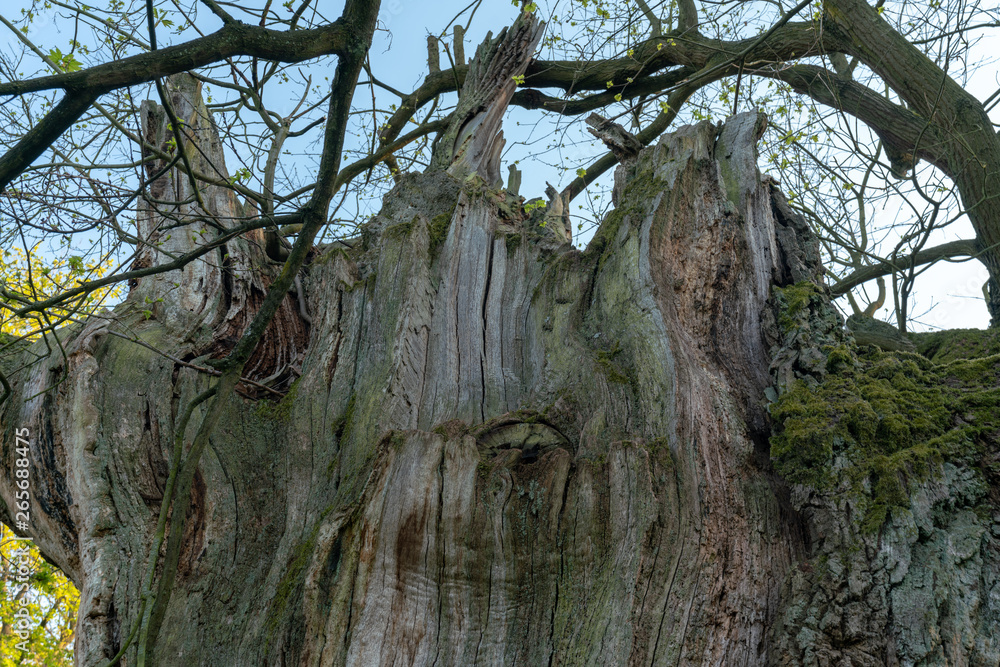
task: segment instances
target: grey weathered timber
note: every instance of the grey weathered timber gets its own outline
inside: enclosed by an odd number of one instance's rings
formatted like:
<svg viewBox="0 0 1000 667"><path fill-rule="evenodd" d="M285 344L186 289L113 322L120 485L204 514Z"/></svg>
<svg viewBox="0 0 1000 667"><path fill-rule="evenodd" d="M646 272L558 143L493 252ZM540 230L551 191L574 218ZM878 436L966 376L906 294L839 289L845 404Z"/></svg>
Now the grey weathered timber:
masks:
<svg viewBox="0 0 1000 667"><path fill-rule="evenodd" d="M160 321L171 335L194 341L196 346L213 345L220 350L236 341L255 313L278 269L264 254L264 234L256 229L186 265L182 270L156 274L138 281L132 288L129 299ZM169 262L208 243L217 233L236 226L258 212L252 203L239 201L231 188L200 181L197 194L192 187L192 179L176 168L162 173L168 162L163 159L148 159L144 166L150 183L140 204L137 257L131 268L155 267ZM174 129L164 108L151 100L141 104L140 119L143 141L166 154L184 151L194 172L227 184L230 179L218 131L201 95L201 82L184 73L170 78L165 86L169 104L181 127ZM302 360L308 332L293 300L286 299L248 367L249 372L260 377L279 376L287 387Z"/></svg>
<svg viewBox="0 0 1000 667"><path fill-rule="evenodd" d="M499 183L500 122L516 76L523 72L542 29L527 15L480 49L465 86L478 103L462 103L427 173L403 175L357 243L318 254L302 279L312 323L304 322L290 295L247 378L286 393L280 400L246 383L232 396L198 468L175 586L154 648L156 665L665 665L864 664L881 636L881 659L941 636L963 618L979 629L994 617L997 565L981 530L927 532L934 544L919 544L903 518L884 537L855 537L846 504L784 483L769 464L767 396L827 367L821 348L845 340L838 317L821 298L817 319L783 331L769 302L774 287L821 279L816 243L757 165L755 145L767 119L755 113L681 128L630 158L616 173L616 205L585 252L578 251ZM111 318L61 331L67 356L52 355L13 374L15 393L0 415L8 449L16 426L32 429L33 538L82 588L76 660L89 667L112 657L134 623L180 414L214 378L176 360L200 366L225 354L270 279L261 236L247 235L225 256L208 256L180 274L141 278ZM934 572L915 557L901 580L877 558L899 545L942 553L958 534L966 569L948 584L957 597L986 590L960 613L921 617L913 595L897 600L892 581L917 589ZM198 242L206 214L193 208L184 176L174 170L152 189L164 194L139 225L149 244L142 262ZM226 176L210 120L188 79L174 81L175 109L216 170ZM248 214L222 190L203 193L213 225ZM808 559L877 573L856 585L848 573L820 580L800 569ZM950 644L952 664L987 664L989 644ZM875 623L857 652L838 628L858 619ZM165 142L162 115L153 104L144 108L144 133ZM9 521L14 489L9 467L0 469L0 510ZM926 487L927 506L962 480L950 474ZM854 594L875 600L858 616L850 605ZM186 439L196 430L203 406L194 409ZM171 246L154 244L172 223Z"/></svg>

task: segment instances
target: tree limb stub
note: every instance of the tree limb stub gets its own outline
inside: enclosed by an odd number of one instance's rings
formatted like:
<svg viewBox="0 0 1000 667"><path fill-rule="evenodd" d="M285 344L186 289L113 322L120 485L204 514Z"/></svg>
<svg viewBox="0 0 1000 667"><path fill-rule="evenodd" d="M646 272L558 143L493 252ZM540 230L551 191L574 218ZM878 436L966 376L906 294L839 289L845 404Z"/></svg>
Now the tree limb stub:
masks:
<svg viewBox="0 0 1000 667"><path fill-rule="evenodd" d="M588 131L603 142L610 150L619 162L634 158L643 147L642 143L622 126L594 113L587 118Z"/></svg>

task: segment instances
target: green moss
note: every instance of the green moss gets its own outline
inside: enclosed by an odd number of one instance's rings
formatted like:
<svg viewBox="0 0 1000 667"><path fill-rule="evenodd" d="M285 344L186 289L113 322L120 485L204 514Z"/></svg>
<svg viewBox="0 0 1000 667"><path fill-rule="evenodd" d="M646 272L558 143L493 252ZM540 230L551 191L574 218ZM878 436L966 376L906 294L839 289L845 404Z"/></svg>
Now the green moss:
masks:
<svg viewBox="0 0 1000 667"><path fill-rule="evenodd" d="M453 419L436 425L432 430L433 433L440 435L448 439L458 439L469 432L469 427L464 421L457 419Z"/></svg>
<svg viewBox="0 0 1000 667"><path fill-rule="evenodd" d="M602 257L617 235L619 229L623 218L623 213L617 209L611 211L601 224L585 251L585 256L593 256Z"/></svg>
<svg viewBox="0 0 1000 667"><path fill-rule="evenodd" d="M404 238L409 236L412 232L419 219L420 218L415 216L410 222L396 224L386 227L383 232L383 235L388 238Z"/></svg>
<svg viewBox="0 0 1000 667"><path fill-rule="evenodd" d="M505 233L506 248L508 255L513 254L521 244L523 239L521 233Z"/></svg>
<svg viewBox="0 0 1000 667"><path fill-rule="evenodd" d="M429 246L430 258L432 262L436 259L445 240L451 223L453 212L438 214L432 219L428 225Z"/></svg>
<svg viewBox="0 0 1000 667"><path fill-rule="evenodd" d="M676 469L676 462L669 444L669 439L664 437L657 437L643 442L643 446L650 455L652 459L658 462L667 473Z"/></svg>
<svg viewBox="0 0 1000 667"><path fill-rule="evenodd" d="M316 545L319 531L322 522L320 519L315 525L306 539L292 550L290 561L286 567L284 575L276 587L274 596L268 610L268 614L264 624L266 639L266 646L270 645L281 622L288 610L291 601L300 597L300 590L304 583L305 571L309 563Z"/></svg>
<svg viewBox="0 0 1000 667"><path fill-rule="evenodd" d="M831 347L826 350L827 356L826 367L827 371L832 373L845 372L853 368L855 361L854 355L846 345L841 344L836 346Z"/></svg>
<svg viewBox="0 0 1000 667"><path fill-rule="evenodd" d="M255 407L258 416L262 418L283 422L289 422L296 400L299 383L298 377L291 385L287 393L279 401L275 401L268 399L264 399L258 402Z"/></svg>
<svg viewBox="0 0 1000 667"><path fill-rule="evenodd" d="M664 198L657 198L658 194L673 188L653 174L658 170L638 167L629 180L615 208L607 215L584 252L584 259L596 259L599 269L612 254L613 244L618 236L622 225L627 219L636 221L641 220L650 214L649 207L658 200L663 207Z"/></svg>
<svg viewBox="0 0 1000 667"><path fill-rule="evenodd" d="M323 264L331 263L339 259L344 259L349 260L351 257L351 250L341 245L333 245L322 250L312 261L312 266L319 266Z"/></svg>
<svg viewBox="0 0 1000 667"><path fill-rule="evenodd" d="M979 330L975 329L957 329L935 332L910 334L909 336L916 346L919 353L938 363L945 363L957 360L984 357L1000 354L1000 329Z"/></svg>
<svg viewBox="0 0 1000 667"><path fill-rule="evenodd" d="M596 356L598 367L610 382L618 384L629 384L629 378L625 373L621 372L613 360L621 351L620 343L616 342L614 348L610 350L598 350Z"/></svg>
<svg viewBox="0 0 1000 667"><path fill-rule="evenodd" d="M786 333L791 330L797 325L796 316L808 309L812 300L822 298L821 289L814 283L810 281L802 281L783 288L774 288L772 294L779 308L779 324Z"/></svg>
<svg viewBox="0 0 1000 667"><path fill-rule="evenodd" d="M646 449L651 452L669 451L669 439L665 437L657 437L645 442Z"/></svg>
<svg viewBox="0 0 1000 667"><path fill-rule="evenodd" d="M771 439L771 455L778 470L788 481L830 491L846 480L865 511L860 519L863 529L878 530L893 509L909 507L908 482L924 480L935 465L947 460L978 466L985 446L995 442L1000 419L1000 357L959 361L936 366L919 355L902 352L887 353L871 348L855 362L849 349L841 346L827 350L829 375L820 382L798 381L769 408L775 425ZM798 293L793 298L806 299L808 293Z"/></svg>
<svg viewBox="0 0 1000 667"><path fill-rule="evenodd" d="M872 455L869 466L852 469L855 484L863 484L866 472L871 491L867 509L861 521L862 532L872 533L877 531L884 523L893 509L909 507L909 494L905 483L909 477L919 480L926 479L931 469L931 464L939 463L943 460L940 449L925 442L887 455Z"/></svg>
<svg viewBox="0 0 1000 667"><path fill-rule="evenodd" d="M372 271L362 280L357 280L352 283L342 282L339 284L343 287L339 288L346 294L350 293L358 289L363 289L373 288L377 279L377 271Z"/></svg>
<svg viewBox="0 0 1000 667"><path fill-rule="evenodd" d="M389 441L392 447L397 451L401 450L406 441L406 434L404 431L394 430L390 432Z"/></svg>
<svg viewBox="0 0 1000 667"><path fill-rule="evenodd" d="M343 441L347 439L349 435L348 430L353 419L356 406L356 395L352 393L349 399L343 414L336 418L331 425L331 429L333 434L339 441Z"/></svg>

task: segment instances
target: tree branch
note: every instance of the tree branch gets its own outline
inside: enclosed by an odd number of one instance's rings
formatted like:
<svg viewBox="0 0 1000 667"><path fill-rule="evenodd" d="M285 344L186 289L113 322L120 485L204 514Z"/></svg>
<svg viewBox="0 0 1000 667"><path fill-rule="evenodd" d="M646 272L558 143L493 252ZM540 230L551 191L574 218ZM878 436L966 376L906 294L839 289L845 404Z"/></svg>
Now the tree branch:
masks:
<svg viewBox="0 0 1000 667"><path fill-rule="evenodd" d="M96 95L66 93L62 100L12 148L0 158L0 192L4 191L9 184L49 148L91 105L96 99Z"/></svg>
<svg viewBox="0 0 1000 667"><path fill-rule="evenodd" d="M702 85L708 82L697 75L687 82L676 88L668 97L667 103L652 123L635 136L642 146L647 146L668 128L678 114L680 109L690 96ZM587 167L583 175L576 178L561 192L567 204L578 195L600 176L618 163L618 158L610 151ZM723 74L720 70L716 70L720 79Z"/></svg>
<svg viewBox="0 0 1000 667"><path fill-rule="evenodd" d="M697 9L693 0L678 0L678 26L681 30L686 31L693 30L697 28L699 24Z"/></svg>
<svg viewBox="0 0 1000 667"><path fill-rule="evenodd" d="M666 88L683 83L683 78L698 70L713 76L698 83L704 85L720 78L730 67L731 61L719 54L733 54L732 59L745 58L748 67L822 54L830 50L843 50L835 39L820 31L814 22L790 22L792 17L808 3L802 2L781 18L775 26L761 36L728 42L704 37L696 32L684 34L675 31L666 36L649 39L637 45L632 56L595 61L530 61L525 73L525 85L535 88L558 88L570 93L593 91L609 92L607 81L617 82L615 89L639 91L643 94L657 92L654 83L660 83ZM399 107L389 120L381 136L383 142L392 141L420 108L438 95L459 90L468 72L468 66L457 66L452 69L428 75L417 89L402 99ZM524 91L516 103L527 107L558 111L562 106L581 102L577 100L562 100ZM664 75L657 82L655 75L665 67L682 66L680 70ZM705 68L709 63L721 68L719 77ZM581 104L580 113L596 108Z"/></svg>
<svg viewBox="0 0 1000 667"><path fill-rule="evenodd" d="M42 301L28 302L23 296L0 287L0 295L17 303L26 304L13 312L16 316L23 317L32 312L43 312L79 296L112 284L182 268L192 261L205 254L220 247L228 241L249 231L262 228L271 224L281 225L298 224L303 217L300 211L289 215L272 219L259 217L226 231L226 233L188 253L178 256L175 260L168 263L108 276L86 282Z"/></svg>
<svg viewBox="0 0 1000 667"><path fill-rule="evenodd" d="M650 35L653 39L662 36L662 23L659 17L655 14L644 0L636 0L640 9L647 19L649 21L651 30Z"/></svg>
<svg viewBox="0 0 1000 667"><path fill-rule="evenodd" d="M603 92L580 99L570 100L546 95L533 88L521 89L514 94L511 104L528 109L543 109L564 115L577 115L607 106L617 101L616 96L621 94L621 99L628 100L671 88L694 74L698 70L684 66L661 75L641 78L631 83L615 85Z"/></svg>
<svg viewBox="0 0 1000 667"><path fill-rule="evenodd" d="M221 19L226 24L232 23L236 21L231 15L224 10L213 0L201 0L202 4L209 8L211 12Z"/></svg>
<svg viewBox="0 0 1000 667"><path fill-rule="evenodd" d="M924 159L946 171L950 168L947 155L941 153L941 142L935 129L929 126L926 120L904 107L893 103L874 91L847 77L839 76L822 67L810 65L794 65L754 70L753 74L777 79L789 84L795 91L807 95L818 102L853 115L871 127L888 148L902 155L908 155L911 160ZM913 151L921 135L925 136L914 156Z"/></svg>
<svg viewBox="0 0 1000 667"><path fill-rule="evenodd" d="M26 93L58 89L76 93L97 96L117 89L149 82L156 78L183 72L235 57L247 56L287 63L295 63L326 55L342 55L349 51L356 36L341 19L329 25L314 29L283 32L237 22L229 23L215 33L181 44L72 72L25 80L0 83L0 96L22 95Z"/></svg>
<svg viewBox="0 0 1000 667"><path fill-rule="evenodd" d="M390 144L385 144L374 153L343 168L337 178L338 187L345 185L361 173L373 167L384 160L393 153L415 140L426 135L446 129L452 119L452 114L443 118L420 126Z"/></svg>
<svg viewBox="0 0 1000 667"><path fill-rule="evenodd" d="M832 286L831 291L834 297L843 296L856 287L868 281L891 274L908 267L915 267L949 258L960 257L975 258L978 253L977 242L973 240L958 240L917 252L911 255L891 260L887 259L879 263L862 268L855 271Z"/></svg>

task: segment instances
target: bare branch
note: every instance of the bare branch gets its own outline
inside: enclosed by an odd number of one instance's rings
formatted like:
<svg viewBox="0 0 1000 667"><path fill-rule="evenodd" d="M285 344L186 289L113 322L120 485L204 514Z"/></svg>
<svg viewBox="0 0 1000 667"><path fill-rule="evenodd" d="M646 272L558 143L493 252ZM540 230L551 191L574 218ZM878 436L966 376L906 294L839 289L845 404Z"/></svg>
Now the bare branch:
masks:
<svg viewBox="0 0 1000 667"><path fill-rule="evenodd" d="M854 288L868 281L900 271L906 268L919 266L942 260L960 257L975 258L979 252L976 241L972 240L958 240L920 251L911 255L897 258L893 260L887 259L877 264L871 265L855 271L831 287L831 293L836 297L846 294Z"/></svg>

